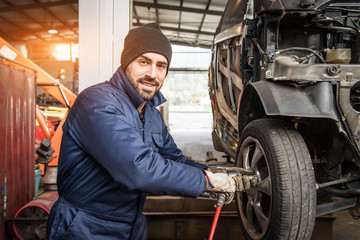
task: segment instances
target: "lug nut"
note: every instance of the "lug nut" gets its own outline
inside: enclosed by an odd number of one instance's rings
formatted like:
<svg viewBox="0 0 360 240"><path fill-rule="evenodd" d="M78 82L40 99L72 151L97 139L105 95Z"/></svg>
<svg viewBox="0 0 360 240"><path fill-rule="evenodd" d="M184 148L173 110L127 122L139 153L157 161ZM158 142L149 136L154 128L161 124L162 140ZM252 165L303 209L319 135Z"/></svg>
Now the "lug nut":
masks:
<svg viewBox="0 0 360 240"><path fill-rule="evenodd" d="M272 76L272 72L269 70L268 69L265 73L265 75L268 79L269 78Z"/></svg>
<svg viewBox="0 0 360 240"><path fill-rule="evenodd" d="M333 66L329 66L327 70L327 71L330 76L333 76L338 74L341 72L341 68L340 65L331 65Z"/></svg>

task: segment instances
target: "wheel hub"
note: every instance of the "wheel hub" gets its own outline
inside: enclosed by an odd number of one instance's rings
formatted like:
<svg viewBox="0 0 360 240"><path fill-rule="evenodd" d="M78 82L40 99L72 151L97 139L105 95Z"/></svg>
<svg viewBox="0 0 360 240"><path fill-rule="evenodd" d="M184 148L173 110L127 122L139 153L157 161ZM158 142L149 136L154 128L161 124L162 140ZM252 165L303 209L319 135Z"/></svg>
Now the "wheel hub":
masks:
<svg viewBox="0 0 360 240"><path fill-rule="evenodd" d="M239 155L242 158L237 161L242 165L239 167L243 167L255 173L256 177L252 179L249 179L252 187L244 192L237 195L237 202L241 219L248 234L253 239L262 239L267 231L270 222L271 204L271 190L270 188L271 184L269 172L269 168L267 164L267 160L261 145L256 139L249 137L242 144Z"/></svg>

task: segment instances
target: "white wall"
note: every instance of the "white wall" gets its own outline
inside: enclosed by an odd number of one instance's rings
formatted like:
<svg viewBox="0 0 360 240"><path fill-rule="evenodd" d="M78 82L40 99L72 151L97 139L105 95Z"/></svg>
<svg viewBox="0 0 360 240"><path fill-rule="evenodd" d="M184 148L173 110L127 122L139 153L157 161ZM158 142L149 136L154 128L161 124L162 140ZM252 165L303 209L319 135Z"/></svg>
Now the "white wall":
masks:
<svg viewBox="0 0 360 240"><path fill-rule="evenodd" d="M132 0L79 0L79 92L90 86L110 79L113 74L120 65L120 58L124 39L131 27L132 20Z"/></svg>

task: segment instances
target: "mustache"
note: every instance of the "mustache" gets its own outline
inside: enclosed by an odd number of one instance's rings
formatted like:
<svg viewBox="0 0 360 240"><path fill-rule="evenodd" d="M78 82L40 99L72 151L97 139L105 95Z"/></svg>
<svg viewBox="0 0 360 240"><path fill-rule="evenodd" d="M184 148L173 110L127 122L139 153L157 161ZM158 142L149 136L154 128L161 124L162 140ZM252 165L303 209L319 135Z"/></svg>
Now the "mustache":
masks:
<svg viewBox="0 0 360 240"><path fill-rule="evenodd" d="M137 82L146 82L156 85L154 86L158 86L160 85L159 81L156 80L156 78L151 78L147 76L143 77L139 78L138 77Z"/></svg>

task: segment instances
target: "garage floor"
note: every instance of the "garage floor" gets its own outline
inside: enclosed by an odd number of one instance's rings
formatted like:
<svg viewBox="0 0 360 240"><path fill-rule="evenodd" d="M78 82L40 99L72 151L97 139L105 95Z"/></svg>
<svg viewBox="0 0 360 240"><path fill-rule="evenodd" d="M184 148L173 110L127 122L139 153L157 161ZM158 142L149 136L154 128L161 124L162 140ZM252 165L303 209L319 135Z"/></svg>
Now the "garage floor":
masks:
<svg viewBox="0 0 360 240"><path fill-rule="evenodd" d="M226 161L223 157L224 153L220 153L214 150L213 147L211 138L212 118L212 113L186 113L170 112L169 117L170 130L173 137L179 148L183 150L183 152L186 156L190 156L193 160L206 161L206 151L212 151L214 156L220 161ZM360 239L360 220L355 220L349 215L348 211L342 211L317 220L312 239L327 239L331 240L331 235L333 240L351 240Z"/></svg>

